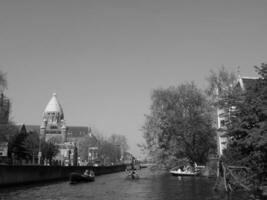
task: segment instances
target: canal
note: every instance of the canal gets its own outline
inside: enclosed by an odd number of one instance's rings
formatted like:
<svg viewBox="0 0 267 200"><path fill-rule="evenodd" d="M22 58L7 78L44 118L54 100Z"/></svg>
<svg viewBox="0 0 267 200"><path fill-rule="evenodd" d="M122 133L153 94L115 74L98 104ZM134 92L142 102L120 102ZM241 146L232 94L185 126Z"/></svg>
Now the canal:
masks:
<svg viewBox="0 0 267 200"><path fill-rule="evenodd" d="M6 188L0 188L0 200L60 200L130 200L229 200L227 199L236 200L244 199L238 195L233 195L229 198L225 193L215 193L212 188L214 183L213 179L202 177L184 177L179 179L168 174L156 172L149 169L143 169L139 171L140 179L133 180L127 179L125 173L119 173L104 175L96 177L96 181L89 183L82 183L74 185L70 185L67 181L56 182L47 184L43 184Z"/></svg>

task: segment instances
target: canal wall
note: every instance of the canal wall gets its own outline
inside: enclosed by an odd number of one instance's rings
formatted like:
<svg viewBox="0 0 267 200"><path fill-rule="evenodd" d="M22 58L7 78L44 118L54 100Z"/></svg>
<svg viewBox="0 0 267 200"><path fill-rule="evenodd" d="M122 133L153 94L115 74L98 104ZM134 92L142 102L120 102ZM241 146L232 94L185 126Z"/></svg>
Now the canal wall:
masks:
<svg viewBox="0 0 267 200"><path fill-rule="evenodd" d="M90 169L94 171L96 175L99 175L124 171L126 167L125 165L103 166L96 167L90 166L67 166L69 167L63 166L39 166L35 165L31 166L24 166L4 165L0 165L0 186L5 186L25 184L38 182L42 182L55 180L66 179L69 177L70 173L74 172L83 173L86 169Z"/></svg>

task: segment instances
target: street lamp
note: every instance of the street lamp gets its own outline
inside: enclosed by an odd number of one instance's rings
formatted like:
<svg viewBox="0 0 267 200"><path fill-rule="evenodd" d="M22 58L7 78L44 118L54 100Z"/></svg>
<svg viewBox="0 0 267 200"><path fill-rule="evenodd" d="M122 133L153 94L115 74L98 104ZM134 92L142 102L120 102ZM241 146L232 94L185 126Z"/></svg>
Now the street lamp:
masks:
<svg viewBox="0 0 267 200"><path fill-rule="evenodd" d="M38 165L41 165L41 159L42 155L41 148L41 136L39 136L39 144L38 157Z"/></svg>

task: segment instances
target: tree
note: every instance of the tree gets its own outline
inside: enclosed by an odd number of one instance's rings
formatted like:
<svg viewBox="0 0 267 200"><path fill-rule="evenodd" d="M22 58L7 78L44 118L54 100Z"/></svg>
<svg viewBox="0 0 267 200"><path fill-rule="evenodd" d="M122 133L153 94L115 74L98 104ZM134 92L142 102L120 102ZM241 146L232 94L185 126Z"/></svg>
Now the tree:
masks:
<svg viewBox="0 0 267 200"><path fill-rule="evenodd" d="M252 181L260 181L265 179L266 177L267 149L267 64L263 64L259 67L256 67L256 71L257 71L260 77L253 85L240 95L232 99L232 103L235 107L230 118L230 123L228 123L227 135L229 139L228 146L224 153L225 155L224 160L230 164L237 165L241 165L246 166L251 169L251 175L256 175L249 178Z"/></svg>
<svg viewBox="0 0 267 200"><path fill-rule="evenodd" d="M25 126L22 126L21 130L16 129L16 133L12 136L9 138L8 145L8 151L9 157L16 160L20 162L23 160L27 160L28 157L27 150L25 147L24 142L27 136L27 132L25 128Z"/></svg>
<svg viewBox="0 0 267 200"><path fill-rule="evenodd" d="M121 156L121 152L122 154L128 150L129 148L126 137L123 135L116 134L112 134L109 138L110 139L108 139L111 144L113 144L117 153L117 154L118 159L117 157L118 161L122 155Z"/></svg>
<svg viewBox="0 0 267 200"><path fill-rule="evenodd" d="M227 71L225 67L223 66L216 71L211 70L210 73L211 74L207 77L208 85L208 86L206 90L207 95L211 97L213 101L217 101L219 97L220 98L226 96L232 91L234 87L233 87L236 83L237 79L236 75L232 72Z"/></svg>
<svg viewBox="0 0 267 200"><path fill-rule="evenodd" d="M53 159L59 152L58 146L57 146L54 144L50 142L44 142L44 140L41 146L42 148L41 147L42 155L43 159L44 159L48 160L50 165L52 165L52 161Z"/></svg>
<svg viewBox="0 0 267 200"><path fill-rule="evenodd" d="M35 159L37 158L39 150L39 134L36 132L29 132L23 142L23 145L29 157L32 161L33 165L35 163Z"/></svg>
<svg viewBox="0 0 267 200"><path fill-rule="evenodd" d="M18 131L16 126L11 122L7 123L9 124L1 124L0 127L0 141L7 141L17 133L17 131Z"/></svg>
<svg viewBox="0 0 267 200"><path fill-rule="evenodd" d="M7 87L7 85L6 74L4 73L0 70L0 91L3 92Z"/></svg>
<svg viewBox="0 0 267 200"><path fill-rule="evenodd" d="M178 160L182 161L186 159L192 164L195 162L204 164L207 160L210 150L214 148L215 143L214 139L215 135L212 126L212 118L210 105L205 96L195 85L194 83L189 83L187 84L183 84L177 87L170 87L167 89L158 89L153 91L152 98L151 114L146 117L146 122L143 128L144 133L144 137L151 155L165 165L173 165L171 164Z"/></svg>

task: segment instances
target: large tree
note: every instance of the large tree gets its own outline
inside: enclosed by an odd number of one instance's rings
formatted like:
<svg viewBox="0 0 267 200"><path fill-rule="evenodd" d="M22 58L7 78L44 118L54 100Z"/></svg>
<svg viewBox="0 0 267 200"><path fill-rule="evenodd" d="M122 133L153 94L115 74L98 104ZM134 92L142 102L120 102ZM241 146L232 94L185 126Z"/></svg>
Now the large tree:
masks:
<svg viewBox="0 0 267 200"><path fill-rule="evenodd" d="M183 84L177 87L170 87L167 89L160 89L154 90L152 97L151 114L146 116L146 122L143 128L144 133L144 137L146 141L148 150L152 156L156 157L156 159L165 165L169 166L176 160L180 161L187 159L191 164L195 162L203 164L207 161L208 155L211 149L215 148L215 135L214 130L212 127L212 117L210 105L205 96L195 85L194 83L186 83L188 84Z"/></svg>
<svg viewBox="0 0 267 200"><path fill-rule="evenodd" d="M115 146L117 153L117 154L120 160L121 155L122 157L121 153L124 154L122 153L126 152L129 148L127 141L127 138L123 135L116 134L112 134L109 138L109 142Z"/></svg>

